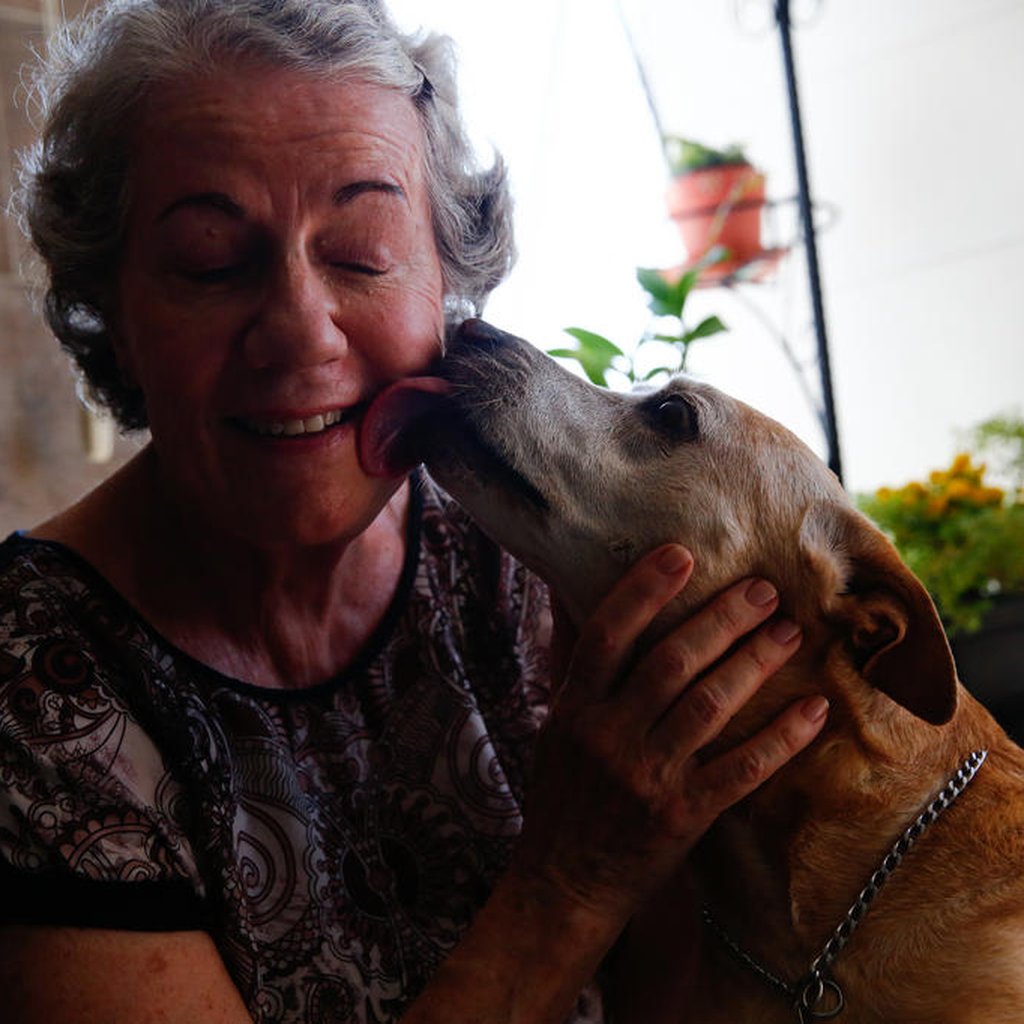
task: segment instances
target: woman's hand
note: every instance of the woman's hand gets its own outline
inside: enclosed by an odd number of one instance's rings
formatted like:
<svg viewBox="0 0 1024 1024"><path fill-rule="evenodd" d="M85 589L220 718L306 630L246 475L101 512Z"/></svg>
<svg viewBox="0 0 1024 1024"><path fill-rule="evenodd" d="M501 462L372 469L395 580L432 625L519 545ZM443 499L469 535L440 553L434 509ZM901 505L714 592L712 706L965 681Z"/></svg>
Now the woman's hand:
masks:
<svg viewBox="0 0 1024 1024"><path fill-rule="evenodd" d="M779 619L766 624L779 603L774 587L762 580L744 580L728 589L659 642L631 667L635 642L665 604L684 587L694 564L687 550L671 544L640 560L617 584L582 628L565 670L565 678L539 740L533 787L526 801L524 831L516 856L516 869L543 879L561 896L597 914L625 921L646 896L663 883L719 814L752 791L814 738L823 724L828 705L820 696L797 702L751 740L709 759L700 754L748 699L800 646L800 632L794 624ZM750 634L728 657L724 657L745 635Z"/></svg>
<svg viewBox="0 0 1024 1024"><path fill-rule="evenodd" d="M693 558L674 544L656 551L636 564L614 588L583 628L565 664L564 680L539 739L533 786L527 797L524 830L513 861L468 932L403 1018L403 1024L441 1024L456 1020L487 1024L560 1024L635 910L668 878L719 813L757 787L818 734L828 705L820 697L796 704L750 740L725 753L703 758L701 753L749 697L799 647L799 631L785 621L764 625L778 605L774 589L763 581L746 580L725 591L632 664L635 642L659 611L687 583Z"/></svg>

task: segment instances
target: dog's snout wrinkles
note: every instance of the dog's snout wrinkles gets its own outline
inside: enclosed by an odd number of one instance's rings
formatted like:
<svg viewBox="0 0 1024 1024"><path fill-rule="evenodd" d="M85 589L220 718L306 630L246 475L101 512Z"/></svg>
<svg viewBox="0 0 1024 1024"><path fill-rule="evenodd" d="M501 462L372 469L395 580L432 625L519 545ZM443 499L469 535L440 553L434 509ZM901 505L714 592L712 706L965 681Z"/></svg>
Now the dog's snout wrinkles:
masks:
<svg viewBox="0 0 1024 1024"><path fill-rule="evenodd" d="M496 402L503 405L517 402L532 376L533 363L548 358L526 342L479 319L468 319L451 332L441 370L443 376L455 386L457 397L465 413L473 420L478 408Z"/></svg>

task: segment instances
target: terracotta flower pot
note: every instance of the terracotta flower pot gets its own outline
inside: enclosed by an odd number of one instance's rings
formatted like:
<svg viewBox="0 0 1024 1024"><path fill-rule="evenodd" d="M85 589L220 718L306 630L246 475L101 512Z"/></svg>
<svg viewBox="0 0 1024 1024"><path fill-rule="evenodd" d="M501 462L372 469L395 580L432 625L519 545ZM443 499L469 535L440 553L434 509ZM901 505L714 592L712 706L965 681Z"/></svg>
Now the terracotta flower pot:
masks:
<svg viewBox="0 0 1024 1024"><path fill-rule="evenodd" d="M761 215L765 199L765 177L749 164L730 164L705 168L680 175L671 179L666 196L669 214L676 221L691 263L698 260L715 245L725 246L731 253L730 262L743 263L756 257L761 251Z"/></svg>

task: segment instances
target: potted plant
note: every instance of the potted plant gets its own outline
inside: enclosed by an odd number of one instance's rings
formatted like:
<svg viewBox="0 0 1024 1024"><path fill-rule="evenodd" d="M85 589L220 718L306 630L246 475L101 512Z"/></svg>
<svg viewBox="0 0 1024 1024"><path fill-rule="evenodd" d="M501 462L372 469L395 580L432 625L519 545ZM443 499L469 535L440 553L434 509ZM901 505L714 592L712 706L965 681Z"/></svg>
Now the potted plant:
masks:
<svg viewBox="0 0 1024 1024"><path fill-rule="evenodd" d="M890 536L906 562L930 592L946 626L962 681L990 708L1019 742L1024 741L1024 678L1020 670L1024 641L1024 418L1000 415L984 422L973 430L970 452L959 453L949 467L931 472L926 479L912 481L898 488L882 488L870 496L859 496L858 505ZM998 488L987 481L989 466L979 461L980 454L990 454L1001 462L1008 485Z"/></svg>
<svg viewBox="0 0 1024 1024"><path fill-rule="evenodd" d="M701 263L674 279L667 277L663 271L645 268L637 268L637 280L647 295L648 307L655 318L632 352L628 353L607 338L590 330L575 327L565 329L575 340L574 347L550 349L548 355L575 360L590 380L599 386L611 387L616 373L630 385L684 371L690 346L697 341L728 329L717 316L707 316L691 327L686 316L687 300L705 266L721 256L718 250L712 250ZM644 370L642 353L656 349L656 364Z"/></svg>
<svg viewBox="0 0 1024 1024"><path fill-rule="evenodd" d="M669 214L676 221L691 263L699 261L717 245L727 250L729 263L741 265L761 254L761 215L765 200L765 176L752 165L738 144L718 150L679 135L669 135L663 140L671 176L666 196Z"/></svg>

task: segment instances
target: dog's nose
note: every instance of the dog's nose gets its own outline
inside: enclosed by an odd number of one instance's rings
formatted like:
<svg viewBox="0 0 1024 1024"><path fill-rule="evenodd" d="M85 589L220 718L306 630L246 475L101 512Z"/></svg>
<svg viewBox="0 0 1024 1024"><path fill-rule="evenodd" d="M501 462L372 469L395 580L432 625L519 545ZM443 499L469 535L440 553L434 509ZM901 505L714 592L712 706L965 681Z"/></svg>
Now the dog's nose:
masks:
<svg viewBox="0 0 1024 1024"><path fill-rule="evenodd" d="M449 346L470 345L495 352L507 346L510 336L481 319L472 318L464 321L460 324L449 339Z"/></svg>

